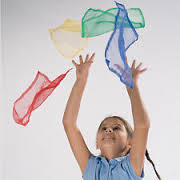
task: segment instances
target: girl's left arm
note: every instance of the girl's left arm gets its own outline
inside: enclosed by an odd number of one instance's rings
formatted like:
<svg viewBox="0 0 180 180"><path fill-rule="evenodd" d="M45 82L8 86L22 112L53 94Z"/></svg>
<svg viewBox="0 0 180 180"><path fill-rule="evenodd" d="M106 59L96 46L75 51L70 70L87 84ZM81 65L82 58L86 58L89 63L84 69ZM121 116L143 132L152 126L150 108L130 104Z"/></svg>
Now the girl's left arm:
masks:
<svg viewBox="0 0 180 180"><path fill-rule="evenodd" d="M131 89L126 86L127 91L130 99L134 124L134 130L131 142L131 149L129 154L129 158L131 165L137 176L141 176L142 170L144 166L144 160L146 149L147 142L149 129L150 127L150 121L141 96L140 93L137 81L140 74L147 70L145 69L140 70L141 62L135 69L135 60L134 60L131 68L133 77L133 89Z"/></svg>

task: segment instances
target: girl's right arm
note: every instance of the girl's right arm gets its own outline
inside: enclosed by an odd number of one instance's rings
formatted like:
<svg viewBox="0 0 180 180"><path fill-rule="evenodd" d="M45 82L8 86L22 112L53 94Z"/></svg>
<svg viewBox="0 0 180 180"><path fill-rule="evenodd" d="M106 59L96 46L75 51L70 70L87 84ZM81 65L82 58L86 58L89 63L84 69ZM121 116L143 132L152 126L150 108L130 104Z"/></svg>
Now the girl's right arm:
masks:
<svg viewBox="0 0 180 180"><path fill-rule="evenodd" d="M144 160L146 149L148 136L150 125L150 120L146 110L145 107L144 103L140 94L139 86L138 85L138 81L139 75L146 71L148 69L146 68L142 69L140 68L142 64L141 62L136 68L136 61L134 60L132 65L131 67L133 80L133 84L134 88L132 89L131 89L127 86L126 86L128 94L130 99L134 124L134 128L133 135L131 141L131 149L129 155L129 159L132 166L137 176L141 176L144 165Z"/></svg>
<svg viewBox="0 0 180 180"><path fill-rule="evenodd" d="M66 107L63 118L63 123L66 134L71 147L73 153L77 161L83 175L91 153L88 148L78 127L77 126L77 118L79 110L83 92L86 85L87 80L89 71L89 69L93 61L95 53L90 57L87 55L84 63L81 55L79 58L80 60L80 64L76 64L73 60L72 62L76 68L76 81L73 87L69 98Z"/></svg>

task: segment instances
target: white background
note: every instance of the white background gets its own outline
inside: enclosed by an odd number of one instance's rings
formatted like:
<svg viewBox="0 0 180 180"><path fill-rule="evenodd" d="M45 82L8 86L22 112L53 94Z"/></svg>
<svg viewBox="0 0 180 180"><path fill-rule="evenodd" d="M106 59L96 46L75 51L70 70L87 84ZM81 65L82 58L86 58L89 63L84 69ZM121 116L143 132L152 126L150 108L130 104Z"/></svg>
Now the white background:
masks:
<svg viewBox="0 0 180 180"><path fill-rule="evenodd" d="M35 77L38 70L47 75L51 81L73 66L70 59L64 58L57 50L51 40L48 29L58 27L68 18L80 21L83 15L88 8L100 8L104 10L115 7L114 1L108 0L77 0L2 0L2 41L3 45L2 52L3 57L1 63L1 100L1 112L1 149L0 178L3 180L40 180L81 179L81 172L70 148L62 123L63 112L76 77L74 68L65 78L52 94L37 110L33 111L28 125L24 127L15 123L12 116L13 103L26 89L31 83ZM143 74L139 80L140 91L151 120L151 126L147 145L150 155L156 166L157 170L164 180L176 180L180 178L178 174L180 155L179 157L180 148L179 144L180 118L179 110L180 104L180 75L179 68L180 64L179 45L180 41L179 6L180 4L178 0L171 1L155 0L144 1L142 0L124 1L118 1L124 4L128 8L141 8L145 18L146 24L145 28L137 30L140 39L132 45L126 53L131 66L133 59L137 59L138 63L143 62L143 67L147 67L148 71ZM127 119L133 127L133 123L130 102L125 87L115 75L109 71L105 63L104 52L107 42L111 33L93 38L89 40L88 48L81 52L83 55L96 51L96 57L91 69L87 85L82 100L81 107L78 118L78 125L91 152L96 154L95 143L95 137L98 126L105 116L112 115L119 115ZM152 180L157 178L150 163L146 159L145 164L145 180ZM74 59L78 62L78 56Z"/></svg>

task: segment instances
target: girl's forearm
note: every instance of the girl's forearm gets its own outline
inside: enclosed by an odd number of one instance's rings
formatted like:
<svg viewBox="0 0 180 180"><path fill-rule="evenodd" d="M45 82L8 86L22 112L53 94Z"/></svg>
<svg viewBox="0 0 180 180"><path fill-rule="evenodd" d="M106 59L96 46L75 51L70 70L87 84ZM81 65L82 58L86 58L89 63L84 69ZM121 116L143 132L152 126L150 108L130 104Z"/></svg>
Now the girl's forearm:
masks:
<svg viewBox="0 0 180 180"><path fill-rule="evenodd" d="M65 125L72 126L76 125L77 118L80 106L80 102L81 102L83 92L86 84L86 80L76 80L76 81L73 87L67 103L63 118L63 124Z"/></svg>
<svg viewBox="0 0 180 180"><path fill-rule="evenodd" d="M134 127L142 128L146 127L144 128L149 128L150 126L150 120L148 116L147 112L143 103L142 98L141 98L139 89L137 85L136 86L135 84L133 89L131 89L127 87L127 91L130 98L132 110L133 117L134 123Z"/></svg>

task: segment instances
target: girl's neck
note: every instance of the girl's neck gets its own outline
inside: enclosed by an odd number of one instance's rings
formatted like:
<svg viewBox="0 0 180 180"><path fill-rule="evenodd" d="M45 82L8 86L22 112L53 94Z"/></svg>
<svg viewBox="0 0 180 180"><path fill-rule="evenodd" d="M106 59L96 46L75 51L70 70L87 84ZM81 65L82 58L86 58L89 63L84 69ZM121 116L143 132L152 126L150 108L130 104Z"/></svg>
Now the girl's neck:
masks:
<svg viewBox="0 0 180 180"><path fill-rule="evenodd" d="M103 152L99 155L102 156L108 161L108 162L112 159L125 156L127 155L129 151L127 150L123 151L125 152L119 153L105 152Z"/></svg>

